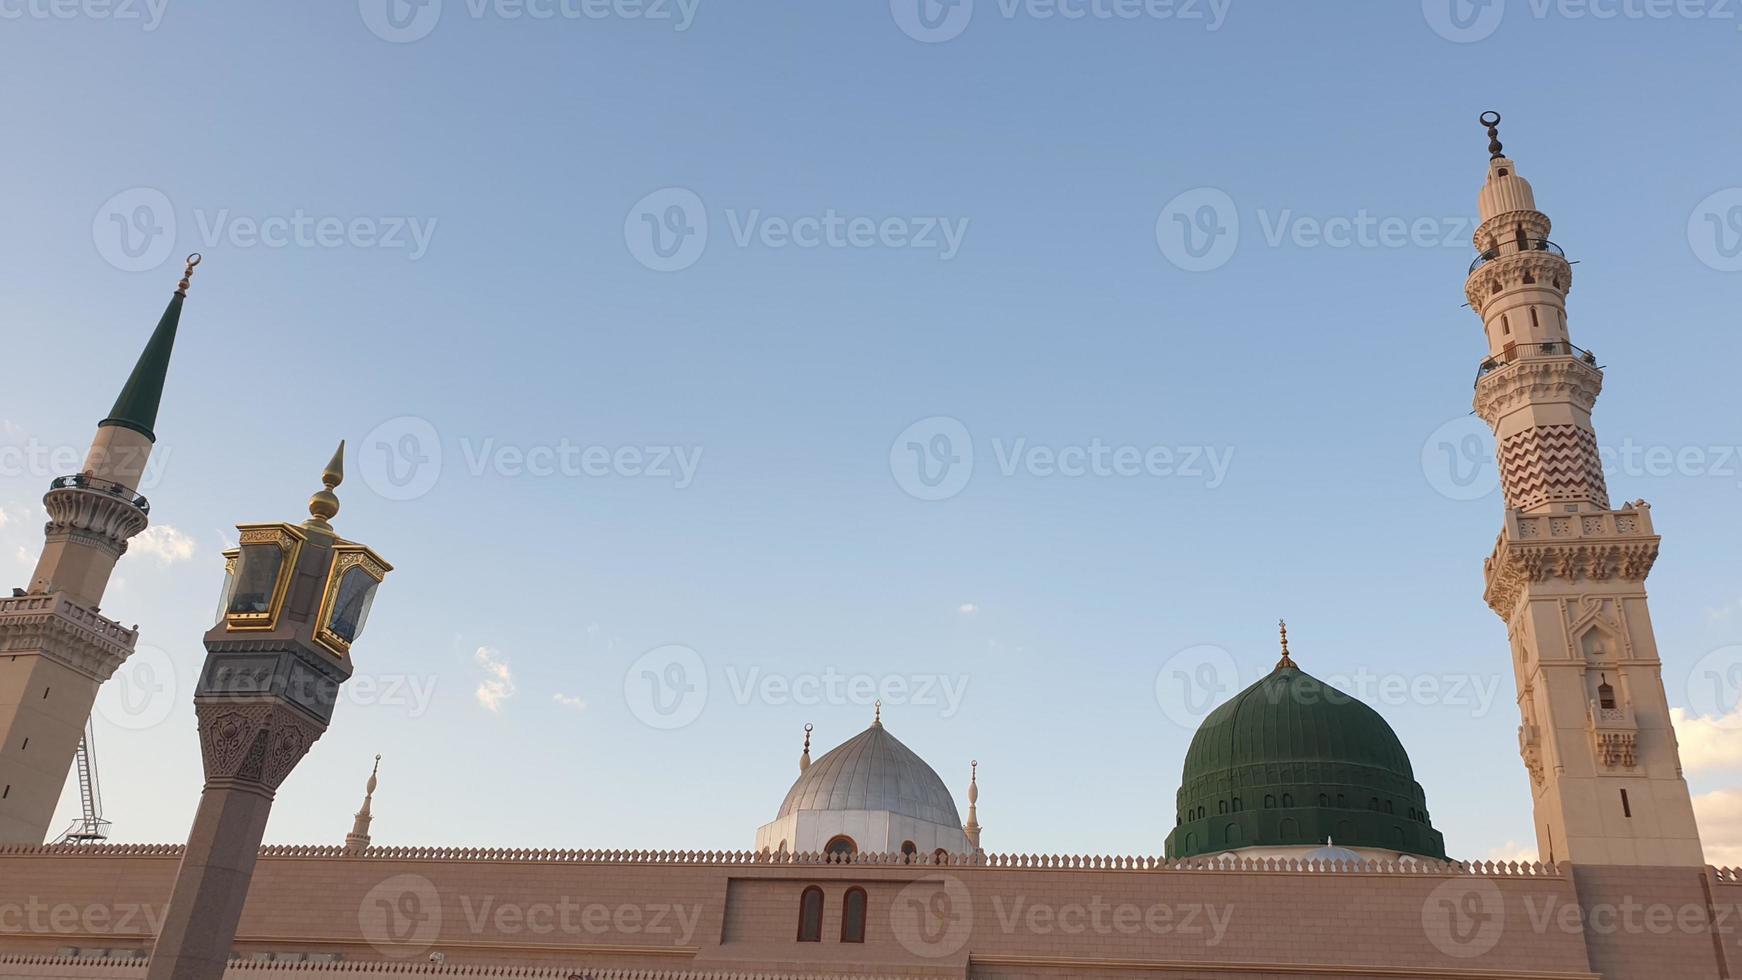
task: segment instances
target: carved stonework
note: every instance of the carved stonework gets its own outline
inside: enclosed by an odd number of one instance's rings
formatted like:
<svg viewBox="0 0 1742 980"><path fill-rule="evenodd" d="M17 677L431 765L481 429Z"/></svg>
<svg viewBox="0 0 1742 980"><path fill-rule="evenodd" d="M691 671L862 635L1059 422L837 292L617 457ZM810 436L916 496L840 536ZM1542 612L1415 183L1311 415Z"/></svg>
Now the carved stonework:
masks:
<svg viewBox="0 0 1742 980"><path fill-rule="evenodd" d="M1535 402L1571 401L1589 413L1601 391L1603 379L1601 370L1579 357L1563 354L1543 356L1527 345L1511 355L1496 355L1490 359L1494 366L1477 384L1473 406L1478 415L1492 426L1504 415L1522 406Z"/></svg>
<svg viewBox="0 0 1742 980"><path fill-rule="evenodd" d="M1616 579L1643 583L1658 555L1658 538L1652 537L1620 544L1597 541L1557 544L1520 543L1502 539L1485 563L1486 588L1484 597L1492 609L1504 619L1510 619L1512 610L1526 586L1556 579L1570 583Z"/></svg>
<svg viewBox="0 0 1742 980"><path fill-rule="evenodd" d="M1636 752L1637 742L1637 734L1633 732L1601 732L1596 734L1598 758L1606 769L1633 769L1637 764Z"/></svg>
<svg viewBox="0 0 1742 980"><path fill-rule="evenodd" d="M206 780L220 779L254 783L274 792L324 731L323 726L288 705L272 700L226 701L213 700L196 703Z"/></svg>
<svg viewBox="0 0 1742 980"><path fill-rule="evenodd" d="M133 652L138 633L75 603L63 594L39 595L0 598L0 656L27 654L40 655L99 682L107 680Z"/></svg>
<svg viewBox="0 0 1742 980"><path fill-rule="evenodd" d="M118 556L126 551L127 540L144 530L148 524L148 518L131 497L89 487L68 486L50 490L42 500L50 519L44 531L49 536L67 535L106 549Z"/></svg>
<svg viewBox="0 0 1742 980"><path fill-rule="evenodd" d="M1558 291L1564 296L1571 291L1572 269L1566 259L1547 251L1527 251L1503 254L1477 268L1466 280L1466 296L1472 308L1481 316L1490 298L1510 288L1532 284L1529 280L1552 287L1559 283Z"/></svg>

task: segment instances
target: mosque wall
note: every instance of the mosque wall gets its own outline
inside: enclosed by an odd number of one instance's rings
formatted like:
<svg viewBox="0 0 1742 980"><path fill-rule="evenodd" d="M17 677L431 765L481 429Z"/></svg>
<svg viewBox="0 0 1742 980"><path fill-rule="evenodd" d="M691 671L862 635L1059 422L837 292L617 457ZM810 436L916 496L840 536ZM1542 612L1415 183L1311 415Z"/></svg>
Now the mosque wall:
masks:
<svg viewBox="0 0 1742 980"><path fill-rule="evenodd" d="M232 972L266 980L265 967L329 977L380 975L384 964L428 974L432 953L446 958L438 977L463 969L580 970L601 979L615 970L667 971L671 977L731 973L986 977L1194 976L1239 977L1461 977L1718 980L1738 949L1742 875L1696 869L1417 865L1318 870L1281 862L1226 865L1141 858L982 856L973 864L905 865L884 859L843 866L745 853L689 855L612 852L512 852L274 847L264 850L235 943L242 956L280 959ZM0 956L130 955L146 947L168 896L180 853L179 847L0 848ZM0 977L130 977L137 964L59 960L25 965L0 961ZM866 893L864 943L842 941L847 892L857 887ZM799 942L801 895L813 886L823 893L818 942ZM1632 918L1604 919L1610 907Z"/></svg>

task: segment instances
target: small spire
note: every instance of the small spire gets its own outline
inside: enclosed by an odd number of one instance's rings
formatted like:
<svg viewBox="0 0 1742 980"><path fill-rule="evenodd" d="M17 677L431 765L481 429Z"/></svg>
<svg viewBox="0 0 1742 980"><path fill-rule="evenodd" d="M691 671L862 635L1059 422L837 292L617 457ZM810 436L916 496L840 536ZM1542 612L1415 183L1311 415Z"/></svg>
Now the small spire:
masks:
<svg viewBox="0 0 1742 980"><path fill-rule="evenodd" d="M970 787L968 793L969 807L968 818L963 830L969 844L977 853L981 848L981 834L982 828L977 819L977 802L979 794L977 783L977 760L972 760L971 765L971 774Z"/></svg>
<svg viewBox="0 0 1742 980"><path fill-rule="evenodd" d="M98 426L117 426L137 431L155 443L154 427L161 401L187 287L193 268L202 260L198 252L187 257L187 268L132 372L106 418Z"/></svg>
<svg viewBox="0 0 1742 980"><path fill-rule="evenodd" d="M1501 120L1501 114L1491 110L1481 114L1479 121L1487 130L1489 138L1489 150L1491 159L1500 159L1503 155L1503 147L1498 134L1498 127Z"/></svg>
<svg viewBox="0 0 1742 980"><path fill-rule="evenodd" d="M811 764L810 749L813 726L811 723L806 723L804 727L804 746L799 765L801 774L807 770Z"/></svg>
<svg viewBox="0 0 1742 980"><path fill-rule="evenodd" d="M374 767L366 785L366 794L361 809L355 814L353 828L346 838L345 845L348 850L361 850L367 848L371 841L369 830L372 822L372 796L378 786L378 776L379 766L382 756L377 754L374 760Z"/></svg>
<svg viewBox="0 0 1742 980"><path fill-rule="evenodd" d="M344 481L343 460L345 443L342 439L335 453L322 474L323 489L311 496L309 503L310 518L306 524L324 528L330 528L329 520L339 512L340 503L333 490Z"/></svg>
<svg viewBox="0 0 1742 980"><path fill-rule="evenodd" d="M874 718L874 727L881 727L881 700L879 699L874 702L874 709L875 713Z"/></svg>
<svg viewBox="0 0 1742 980"><path fill-rule="evenodd" d="M1279 624L1281 648L1281 656L1274 670L1280 670L1285 668L1298 669L1289 652L1286 620L1279 620Z"/></svg>

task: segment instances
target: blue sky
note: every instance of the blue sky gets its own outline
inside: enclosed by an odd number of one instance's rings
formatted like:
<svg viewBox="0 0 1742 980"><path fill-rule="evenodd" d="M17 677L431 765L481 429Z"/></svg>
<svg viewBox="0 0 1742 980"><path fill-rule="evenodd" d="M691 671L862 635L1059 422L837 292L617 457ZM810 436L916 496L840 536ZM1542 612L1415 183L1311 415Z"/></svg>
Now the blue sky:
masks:
<svg viewBox="0 0 1742 980"><path fill-rule="evenodd" d="M182 841L201 782L190 692L234 523L298 518L335 441L352 440L338 528L394 561L333 726L278 795L269 841L340 842L375 753L385 754L375 833L381 843L748 848L791 784L806 721L822 751L865 727L882 692L885 722L964 798L970 759L979 759L988 850L1155 854L1168 829L1194 704L1169 678L1252 679L1274 662L1281 615L1306 670L1354 685L1402 736L1453 854L1512 855L1533 844L1504 630L1479 595L1502 504L1480 468L1441 455L1479 432L1468 403L1484 340L1461 295L1486 141L1476 114L1503 111L1502 136L1577 265L1570 329L1609 369L1596 419L1615 500L1649 498L1665 550L1650 582L1670 701L1702 719L1690 779L1708 814L1742 802L1736 689L1692 683L1742 662L1742 537L1733 315L1742 286L1734 83L1741 14L1715 3L1662 18L1616 3L1113 3L984 0L952 11L889 3L437 4L0 4L6 197L0 263L7 321L0 461L0 561L22 585L40 542L40 491L106 412L190 251L202 251L161 416L151 538L121 563L104 612L141 628L143 652L99 698L99 763L117 840ZM1222 251L1185 250L1177 216L1240 232ZM1707 845L1741 854L1742 827L1710 821Z"/></svg>

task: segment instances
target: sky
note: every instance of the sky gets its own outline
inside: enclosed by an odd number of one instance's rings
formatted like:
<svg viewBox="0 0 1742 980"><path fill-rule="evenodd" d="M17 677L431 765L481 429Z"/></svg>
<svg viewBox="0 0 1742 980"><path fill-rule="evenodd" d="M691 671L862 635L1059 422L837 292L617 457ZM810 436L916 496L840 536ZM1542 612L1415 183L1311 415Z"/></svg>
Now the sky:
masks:
<svg viewBox="0 0 1742 980"><path fill-rule="evenodd" d="M392 561L331 728L278 792L268 842L341 843L378 752L377 844L749 849L792 783L807 722L818 754L882 718L965 801L974 759L988 851L1155 855L1170 828L1182 759L1198 719L1275 664L1279 617L1303 668L1367 700L1396 728L1454 857L1527 858L1535 848L1504 625L1482 603L1482 565L1501 523L1491 438L1469 409L1482 332L1462 296L1490 111L1576 268L1569 328L1608 369L1596 421L1614 500L1649 499L1664 550L1650 581L1653 621L1711 861L1742 865L1742 457L1733 320L1742 286L1742 145L1733 100L1742 15L1733 4L1550 0L1309 3L1251 0L891 0L848 4L771 0L379 0L286 6L153 0L0 0L3 232L0 236L0 566L25 585L41 542L41 491L78 462L193 251L200 252L145 482L153 524L116 568L102 611L140 630L140 650L98 697L95 753L115 841L182 842L202 783L191 692L236 523L299 519L336 442L349 441L337 529ZM70 782L56 827L78 810Z"/></svg>

